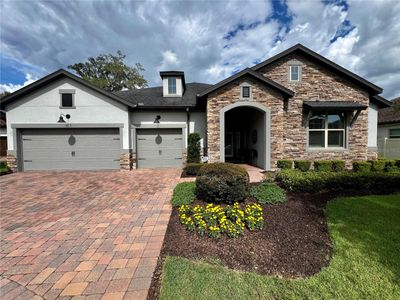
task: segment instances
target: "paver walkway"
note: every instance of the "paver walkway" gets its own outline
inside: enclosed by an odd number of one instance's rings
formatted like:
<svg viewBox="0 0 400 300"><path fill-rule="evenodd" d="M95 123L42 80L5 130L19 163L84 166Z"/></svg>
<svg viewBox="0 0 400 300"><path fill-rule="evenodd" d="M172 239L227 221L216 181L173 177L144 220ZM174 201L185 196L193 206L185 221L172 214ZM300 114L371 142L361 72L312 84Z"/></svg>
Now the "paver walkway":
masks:
<svg viewBox="0 0 400 300"><path fill-rule="evenodd" d="M139 170L129 172L56 172L18 173L0 177L0 299L145 299L161 248L171 211L170 200L173 188L178 181L181 170L175 169Z"/></svg>

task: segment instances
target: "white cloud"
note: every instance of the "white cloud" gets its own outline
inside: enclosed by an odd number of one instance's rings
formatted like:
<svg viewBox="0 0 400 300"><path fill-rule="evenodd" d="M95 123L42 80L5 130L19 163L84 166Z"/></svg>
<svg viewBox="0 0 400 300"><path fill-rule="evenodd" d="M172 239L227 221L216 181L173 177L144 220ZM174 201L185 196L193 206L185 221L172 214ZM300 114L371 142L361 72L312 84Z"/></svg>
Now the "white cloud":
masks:
<svg viewBox="0 0 400 300"><path fill-rule="evenodd" d="M34 82L38 79L31 74L27 73L29 74L26 74L26 80L21 84L14 84L10 83L6 84L0 84L0 93L7 92L11 93Z"/></svg>
<svg viewBox="0 0 400 300"><path fill-rule="evenodd" d="M321 1L309 1L287 0L287 5L293 21L289 29L278 20L272 19L273 9L271 1L185 1L146 1L142 2L112 1L1 1L1 53L25 64L33 65L48 73L98 54L114 52L119 49L125 53L129 64L142 63L146 69L144 75L152 85L161 83L157 71L178 68L185 71L187 81L216 82L243 68L250 66L257 60L263 60L297 43L301 43L386 89L384 96L391 97L400 94L398 75L400 68L400 24L398 20L400 1L350 1L348 10L334 3L327 4ZM331 43L344 20L349 20L355 27L348 35L338 38ZM234 32L229 40L224 38L230 32ZM29 73L40 77L44 74Z"/></svg>

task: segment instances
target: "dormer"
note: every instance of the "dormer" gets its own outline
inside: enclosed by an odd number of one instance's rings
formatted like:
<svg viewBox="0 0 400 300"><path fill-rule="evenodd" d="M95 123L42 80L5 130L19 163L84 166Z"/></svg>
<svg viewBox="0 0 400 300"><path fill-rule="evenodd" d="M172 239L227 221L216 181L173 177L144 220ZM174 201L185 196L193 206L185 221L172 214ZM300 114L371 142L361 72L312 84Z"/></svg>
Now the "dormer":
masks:
<svg viewBox="0 0 400 300"><path fill-rule="evenodd" d="M161 71L160 74L161 77L163 82L163 97L182 97L183 94L185 90L185 81L184 72L182 71Z"/></svg>

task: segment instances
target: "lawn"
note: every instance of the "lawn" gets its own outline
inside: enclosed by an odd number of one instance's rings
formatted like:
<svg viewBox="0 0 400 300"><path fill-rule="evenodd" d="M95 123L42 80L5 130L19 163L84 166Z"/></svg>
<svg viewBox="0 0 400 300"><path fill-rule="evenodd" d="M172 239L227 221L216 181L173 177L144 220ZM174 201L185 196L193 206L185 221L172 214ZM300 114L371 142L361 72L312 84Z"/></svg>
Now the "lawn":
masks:
<svg viewBox="0 0 400 300"><path fill-rule="evenodd" d="M167 257L163 268L162 283L160 295L160 299L297 299L400 299L400 194L395 195L340 198L328 203L326 210L328 226L334 249L330 265L314 276L302 279L287 279L235 271L226 268L217 263L212 263L201 261L193 261L176 257Z"/></svg>

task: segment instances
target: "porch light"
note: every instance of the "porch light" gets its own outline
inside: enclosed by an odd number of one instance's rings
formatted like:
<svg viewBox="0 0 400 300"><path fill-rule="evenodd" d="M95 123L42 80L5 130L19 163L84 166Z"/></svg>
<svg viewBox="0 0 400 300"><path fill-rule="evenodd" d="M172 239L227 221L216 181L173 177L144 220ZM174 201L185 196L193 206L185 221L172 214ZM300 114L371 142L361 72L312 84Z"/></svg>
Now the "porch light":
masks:
<svg viewBox="0 0 400 300"><path fill-rule="evenodd" d="M63 120L63 115L60 115L59 118L60 119L56 122L59 123L66 123L64 119Z"/></svg>
<svg viewBox="0 0 400 300"><path fill-rule="evenodd" d="M157 115L154 121L155 124L159 124L160 122L161 116L159 115Z"/></svg>

